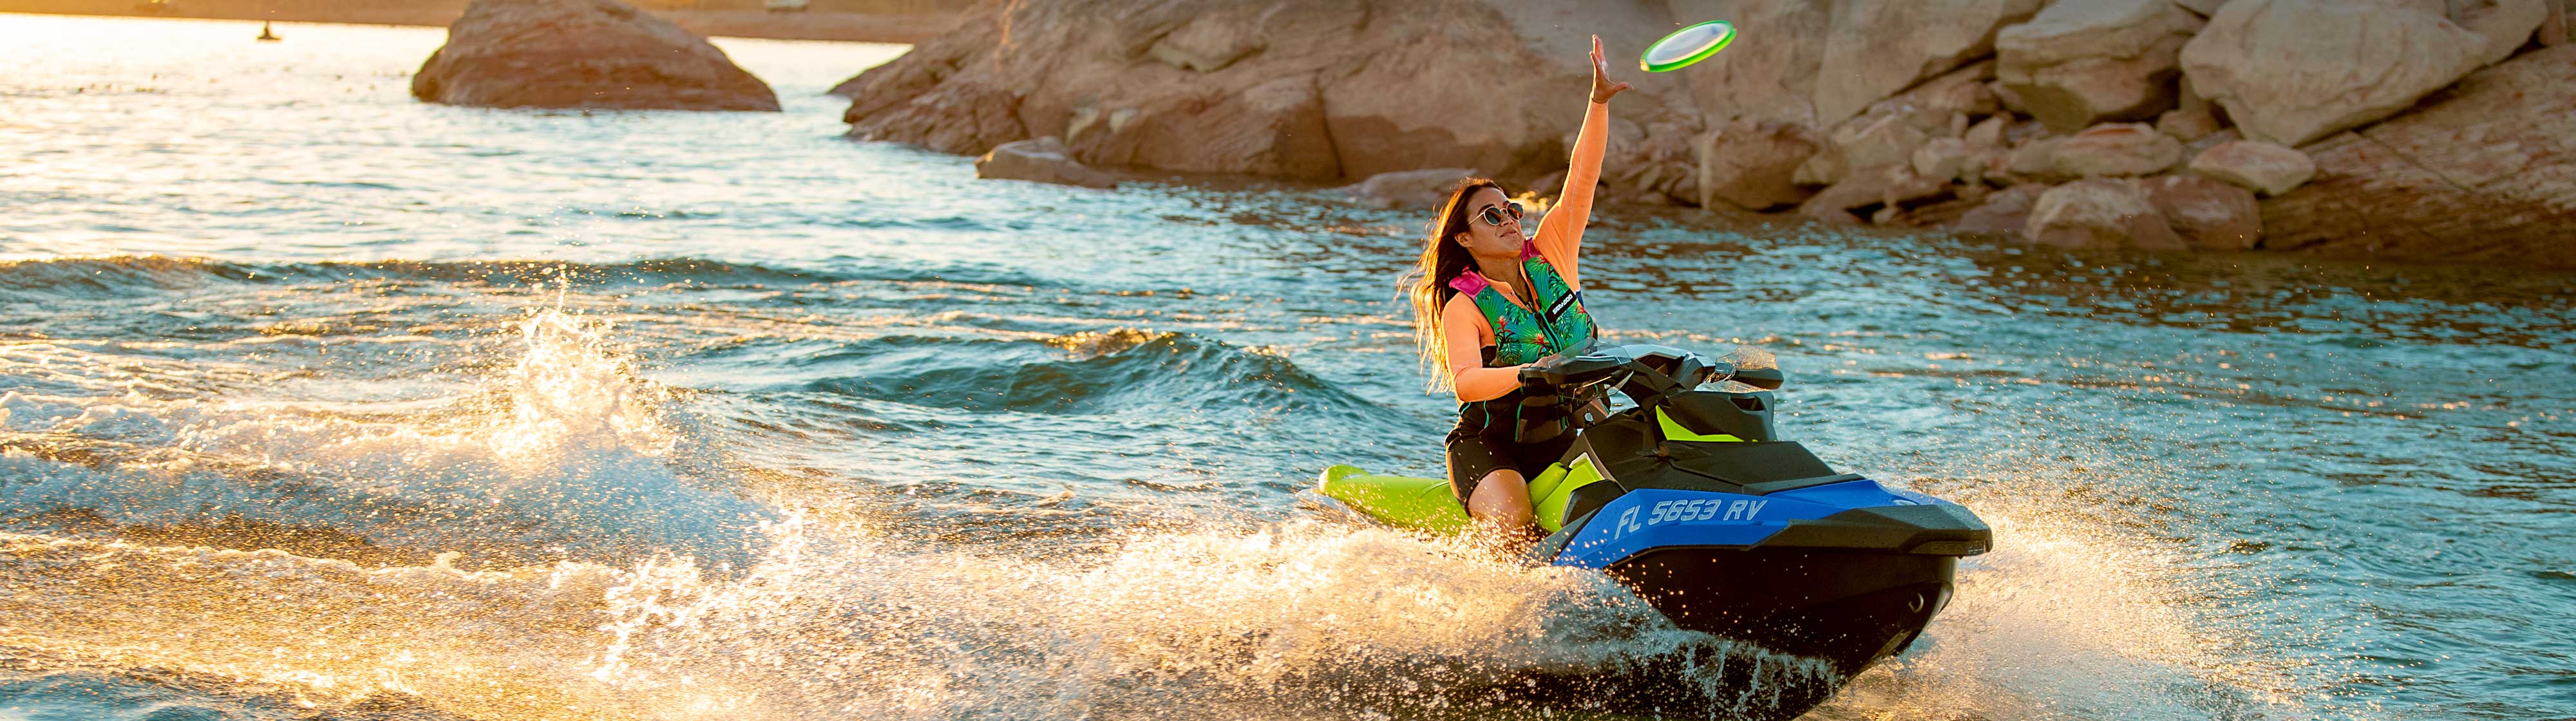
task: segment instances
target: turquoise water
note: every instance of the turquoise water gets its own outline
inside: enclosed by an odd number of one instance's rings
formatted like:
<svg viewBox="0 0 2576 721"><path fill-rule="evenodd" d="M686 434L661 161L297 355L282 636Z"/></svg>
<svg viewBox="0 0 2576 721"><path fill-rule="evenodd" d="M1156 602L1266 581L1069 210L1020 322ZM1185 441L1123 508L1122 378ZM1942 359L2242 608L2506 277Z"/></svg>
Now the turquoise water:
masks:
<svg viewBox="0 0 2576 721"><path fill-rule="evenodd" d="M1310 188L1133 183L1114 192L974 180L969 159L844 140L829 86L901 47L733 40L718 43L781 92L784 114L493 111L424 105L407 98L408 74L444 37L436 29L287 25L266 45L245 22L0 17L0 535L0 718L1398 718L1556 715L1552 706L1455 704L1441 694L1535 669L1611 668L1694 645L1594 576L1496 565L1442 544L1339 523L1292 498L1324 464L1435 474L1449 406L1421 391L1394 285L1423 217L1350 207ZM1689 214L1609 212L1586 235L1590 301L1612 340L1773 350L1790 376L1781 424L1834 463L1967 503L1997 527L1998 551L1962 565L1958 598L1908 657L1857 677L1817 719L2576 718L2576 276L2520 270L2295 262L2281 257L2069 254L1950 239L1705 223ZM1690 672L1713 683L1786 671L1722 664ZM1723 716L1732 697L1673 713Z"/></svg>

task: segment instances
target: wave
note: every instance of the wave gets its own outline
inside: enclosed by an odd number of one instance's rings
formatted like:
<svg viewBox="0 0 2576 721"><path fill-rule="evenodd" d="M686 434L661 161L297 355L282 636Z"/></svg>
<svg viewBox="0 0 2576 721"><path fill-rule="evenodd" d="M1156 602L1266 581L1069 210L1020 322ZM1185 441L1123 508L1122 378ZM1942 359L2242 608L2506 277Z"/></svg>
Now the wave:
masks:
<svg viewBox="0 0 2576 721"><path fill-rule="evenodd" d="M1241 411L1275 412L1308 411L1363 416L1384 414L1383 409L1306 372L1285 356L1267 350L1244 348L1183 333L1118 329L1050 337L1031 341L895 337L806 357L797 362L854 373L812 380L807 389L866 398L973 411L1005 411L1071 415L1134 412Z"/></svg>
<svg viewBox="0 0 2576 721"><path fill-rule="evenodd" d="M92 356L65 349L6 364L0 391L0 511L19 525L75 530L99 525L130 538L187 539L218 546L336 548L366 559L399 562L450 551L471 553L475 564L527 563L556 558L629 558L670 551L723 559L748 553L745 534L771 511L703 479L721 477L665 411L667 391L638 377L626 355L607 341L604 324L548 309L516 324L516 360L487 378L437 394L379 403L318 404L262 398L273 393L204 397L172 387L149 395L133 391L205 373L206 359L172 359L157 370L128 356Z"/></svg>

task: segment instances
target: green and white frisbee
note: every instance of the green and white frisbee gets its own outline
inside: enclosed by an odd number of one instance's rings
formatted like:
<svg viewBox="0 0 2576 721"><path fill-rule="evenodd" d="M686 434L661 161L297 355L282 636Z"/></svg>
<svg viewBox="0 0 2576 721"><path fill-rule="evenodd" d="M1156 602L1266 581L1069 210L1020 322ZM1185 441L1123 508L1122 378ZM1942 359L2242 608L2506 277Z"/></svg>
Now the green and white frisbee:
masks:
<svg viewBox="0 0 2576 721"><path fill-rule="evenodd" d="M1670 34L1650 45L1641 56L1640 68L1650 72L1665 72L1685 67L1710 57L1726 47L1737 34L1731 23L1720 19L1687 26Z"/></svg>

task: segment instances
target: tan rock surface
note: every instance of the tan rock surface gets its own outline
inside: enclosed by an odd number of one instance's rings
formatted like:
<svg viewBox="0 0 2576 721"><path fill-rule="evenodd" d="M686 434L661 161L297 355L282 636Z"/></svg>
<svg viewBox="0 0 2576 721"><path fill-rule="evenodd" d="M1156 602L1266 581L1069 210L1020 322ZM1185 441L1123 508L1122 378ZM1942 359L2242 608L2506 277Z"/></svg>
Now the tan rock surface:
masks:
<svg viewBox="0 0 2576 721"><path fill-rule="evenodd" d="M2169 0L2058 0L2026 23L2006 28L1997 35L1998 80L2015 93L2030 113L2059 132L2072 132L2104 120L2146 120L2175 105L2180 49L2202 25L2202 19Z"/></svg>
<svg viewBox="0 0 2576 721"><path fill-rule="evenodd" d="M1833 20L1825 35L1813 100L1818 122L1834 122L1856 114L1878 100L1957 67L1992 50L1997 29L2020 21L2039 11L2044 0L1908 0L1904 2L1834 2Z"/></svg>
<svg viewBox="0 0 2576 721"><path fill-rule="evenodd" d="M1049 137L1005 143L980 156L975 164L977 177L988 179L1010 179L1107 189L1117 185L1113 177L1070 159L1068 149L1057 138Z"/></svg>
<svg viewBox="0 0 2576 721"><path fill-rule="evenodd" d="M2036 202L2051 186L2040 184L2024 184L2010 187L1987 195L1982 204L1966 211L1943 229L1958 233L1985 236L2018 237L2026 226L2029 215Z"/></svg>
<svg viewBox="0 0 2576 721"><path fill-rule="evenodd" d="M1699 204L1712 208L1722 201L1748 210L1766 210L1800 203L1813 194L1792 182L1797 168L1816 152L1818 146L1809 131L1800 126L1784 122L1743 119L1705 133L1697 142Z"/></svg>
<svg viewBox="0 0 2576 721"><path fill-rule="evenodd" d="M2262 237L2262 225L2259 206L2253 191L2214 179L2193 175L2164 175L2139 181L2149 200L2176 233L2193 247L2218 250L2243 250L2255 247Z"/></svg>
<svg viewBox="0 0 2576 721"><path fill-rule="evenodd" d="M458 105L502 107L777 111L780 107L772 90L700 36L616 0L476 0L449 29L448 41L412 76L411 93L422 100Z"/></svg>
<svg viewBox="0 0 2576 721"><path fill-rule="evenodd" d="M2136 179L2092 178L2054 187L2039 196L2026 221L2021 236L2026 242L2064 247L2103 248L2185 249L2190 246L2172 230Z"/></svg>
<svg viewBox="0 0 2576 721"><path fill-rule="evenodd" d="M2247 137L2295 147L2326 135L2391 116L2476 68L2488 40L2439 16L2389 3L2346 0L2231 0L2183 49L2180 62L2194 89L2222 107Z"/></svg>
<svg viewBox="0 0 2576 721"><path fill-rule="evenodd" d="M921 144L945 152L978 153L1004 141L1059 134L1078 160L1095 164L1300 178L1356 177L1428 167L1480 167L1505 177L1533 177L1563 166L1565 149L1560 136L1581 124L1586 71L1581 53L1542 53L1538 49L1585 42L1578 30L1534 40L1493 4L1475 2L1418 3L1393 0L1321 0L1274 6L1203 0L1110 3L1062 0L985 5L962 19L958 29L846 84L852 138ZM1621 96L1619 115L1636 120L1663 102L1641 90L1654 82L1639 77L1641 91Z"/></svg>
<svg viewBox="0 0 2576 721"><path fill-rule="evenodd" d="M2576 268L2576 153L2576 69L2576 45L2563 45L2527 53L2467 77L2438 104L2303 149L2317 165L2316 179L2263 205L2267 249L2305 249L2340 255L2498 262Z"/></svg>
<svg viewBox="0 0 2576 721"><path fill-rule="evenodd" d="M2188 167L2191 172L2258 191L2267 196L2279 196L2310 180L2316 172L2316 164L2305 154L2298 150L2260 141L2233 141L2219 144L2201 152L2192 159Z"/></svg>
<svg viewBox="0 0 2576 721"><path fill-rule="evenodd" d="M2452 19L2460 25L2484 38L2485 43L2479 57L2479 65L2490 65L2507 58L2528 41L2549 16L2549 3L2557 0L2461 0L2453 3Z"/></svg>
<svg viewBox="0 0 2576 721"><path fill-rule="evenodd" d="M2055 144L2049 159L2049 166L2055 175L2085 177L2151 175L2175 166L2184 160L2181 142L2142 123L2107 123L2095 126Z"/></svg>

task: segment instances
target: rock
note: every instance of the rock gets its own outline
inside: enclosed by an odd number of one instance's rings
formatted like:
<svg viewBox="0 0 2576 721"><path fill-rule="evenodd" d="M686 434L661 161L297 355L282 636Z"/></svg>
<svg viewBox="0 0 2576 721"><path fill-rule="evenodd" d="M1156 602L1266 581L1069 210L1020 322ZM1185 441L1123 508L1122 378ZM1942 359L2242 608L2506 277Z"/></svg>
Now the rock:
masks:
<svg viewBox="0 0 2576 721"><path fill-rule="evenodd" d="M1106 174L1071 159L1067 148L1056 138L1050 136L1031 140L1016 141L999 145L976 160L977 177L988 179L1009 179L1106 189L1115 187L1116 181Z"/></svg>
<svg viewBox="0 0 2576 721"><path fill-rule="evenodd" d="M1060 136L1078 160L1095 165L1302 178L1364 178L1378 173L1432 167L1476 167L1506 178L1534 177L1562 167L1566 150L1560 136L1580 126L1587 69L1579 35L1525 28L1523 15L1560 11L1529 2L1414 3L1401 0L1316 0L1282 5L1190 0L1131 3L1030 0L980 4L962 14L955 29L845 83L851 137L918 144L947 152L978 153L1004 142L1046 135ZM1678 119L1668 104L1688 101L1682 79L1627 72L1639 89L1621 96L1615 117L1633 121ZM1603 36L1614 47L1641 47L1656 23L1603 20ZM1694 179L1688 141L1695 130L1668 142L1680 157L1664 175ZM1629 11L1599 10L1602 18Z"/></svg>
<svg viewBox="0 0 2576 721"><path fill-rule="evenodd" d="M1837 127L1832 133L1826 146L1798 169L1795 180L1802 184L1829 184L1838 182L1851 173L1871 170L1884 165L1909 163L1914 150L1930 138L1929 134L1915 127L1903 115L1881 115L1856 118Z"/></svg>
<svg viewBox="0 0 2576 721"><path fill-rule="evenodd" d="M1813 100L1818 123L1831 123L1857 114L1874 102L1988 53L1994 44L1996 29L2028 18L2044 4L2044 0L1910 0L1906 2L1834 2L1832 22L1825 35ZM1777 42L1795 42L1785 37Z"/></svg>
<svg viewBox="0 0 2576 721"><path fill-rule="evenodd" d="M2030 243L2077 248L2107 248L2130 247L2161 250L2188 248L2187 244L2173 232L2136 179L2092 178L2050 188L2037 199L2025 223L2021 238Z"/></svg>
<svg viewBox="0 0 2576 721"><path fill-rule="evenodd" d="M770 87L740 68L702 37L616 0L475 0L450 27L448 42L428 58L412 79L411 94L428 102L487 107L579 108L778 111L780 107Z"/></svg>
<svg viewBox="0 0 2576 721"><path fill-rule="evenodd" d="M1096 164L1211 173L1241 173L1285 178L1324 179L1339 177L1342 170L1314 76L1300 75L1271 79L1226 97L1171 95L1145 105L1112 111L1107 123L1068 122L1069 145L1077 157ZM1130 114L1121 121L1116 113Z"/></svg>
<svg viewBox="0 0 2576 721"><path fill-rule="evenodd" d="M2079 177L2057 173L2054 157L2059 146L2065 142L2066 138L2038 138L2022 144L1999 156L1989 167L1988 177L2000 177L2017 183L2024 182L2054 183Z"/></svg>
<svg viewBox="0 0 2576 721"><path fill-rule="evenodd" d="M2172 167L2183 160L2182 143L2141 123L2112 123L2094 126L2057 144L2049 158L2050 168L2055 175L2083 177L2151 175Z"/></svg>
<svg viewBox="0 0 2576 721"><path fill-rule="evenodd" d="M2204 18L2214 15L2219 8L2224 4L2227 0L2174 0L2175 4Z"/></svg>
<svg viewBox="0 0 2576 721"><path fill-rule="evenodd" d="M2477 67L2487 39L2437 16L2389 4L2343 0L2233 0L2219 9L2204 29L2182 49L2181 64L2194 89L2222 107L2246 137L2292 147L2397 113Z"/></svg>
<svg viewBox="0 0 2576 721"><path fill-rule="evenodd" d="M1955 137L1963 130L1967 116L1988 116L2000 111L1999 103L1987 82L1995 75L1992 61L1980 61L1940 75L1900 94L1872 103L1862 117L1903 115L1912 126L1927 133Z"/></svg>
<svg viewBox="0 0 2576 721"><path fill-rule="evenodd" d="M2010 117L2002 115L1997 115L1978 122L1963 133L1963 139L1971 145L1983 148L2000 148L2004 146L2004 131L2010 124Z"/></svg>
<svg viewBox="0 0 2576 721"><path fill-rule="evenodd" d="M1982 173L1982 158L1978 157L1975 147L1965 140L1953 138L1938 138L1928 141L1914 152L1911 159L1911 167L1916 174L1945 181L1967 177L1971 182Z"/></svg>
<svg viewBox="0 0 2576 721"><path fill-rule="evenodd" d="M1222 69L1251 54L1262 50L1264 46L1259 23L1243 23L1227 14L1216 13L1198 16L1154 42L1147 53L1155 59L1171 66L1195 72L1211 72Z"/></svg>
<svg viewBox="0 0 2576 721"><path fill-rule="evenodd" d="M2058 0L2026 23L2006 28L1996 35L1997 78L2016 94L2031 114L2059 132L2071 132L2104 120L2145 120L2174 105L2179 51L2204 21L2170 0Z"/></svg>
<svg viewBox="0 0 2576 721"><path fill-rule="evenodd" d="M2219 121L2208 111L2183 108L2163 112L2157 119L2155 125L2156 131L2186 143L2206 136L2221 129Z"/></svg>
<svg viewBox="0 0 2576 721"><path fill-rule="evenodd" d="M2545 4L2546 13L2542 25L2535 31L2534 40L2544 46L2556 46L2568 41L2568 8L2558 2L2549 2Z"/></svg>
<svg viewBox="0 0 2576 721"><path fill-rule="evenodd" d="M2214 146L2194 157L2187 168L2190 172L2233 184L2271 196L2279 196L2308 181L2316 173L2316 165L2307 155L2298 150L2260 141L2235 141Z"/></svg>
<svg viewBox="0 0 2576 721"><path fill-rule="evenodd" d="M1963 214L1944 228L1953 232L1972 235L2017 237L2025 228L2029 214L2039 197L2052 187L2044 184L2023 184L2013 186L1986 196L1983 203Z"/></svg>
<svg viewBox="0 0 2576 721"><path fill-rule="evenodd" d="M1885 203L1889 184L1887 172L1863 172L1854 174L1823 189L1800 205L1798 211L1800 215L1831 224L1852 224L1861 219L1851 211Z"/></svg>
<svg viewBox="0 0 2576 721"><path fill-rule="evenodd" d="M2479 57L2479 66L2490 65L2512 56L2548 18L2550 11L2548 5L2557 0L2467 0L2453 5L2459 9L2452 15L2458 24L2484 38L2485 43Z"/></svg>
<svg viewBox="0 0 2576 721"><path fill-rule="evenodd" d="M2242 250L2253 248L2261 240L2262 224L2258 203L2252 190L2209 178L2193 175L2165 175L2143 179L2140 183L2150 202L2179 236L2197 249Z"/></svg>
<svg viewBox="0 0 2576 721"><path fill-rule="evenodd" d="M859 99L843 118L853 124L847 136L861 140L907 142L945 153L978 154L1000 144L1029 137L1019 115L1022 97L991 86L967 83L941 84L904 101L888 104L875 113L851 119L860 103L876 103L878 98Z"/></svg>
<svg viewBox="0 0 2576 721"><path fill-rule="evenodd" d="M1760 211L1800 203L1812 194L1794 183L1796 169L1817 152L1818 145L1803 127L1787 123L1746 119L1730 123L1702 135L1695 146L1698 163L1698 203L1704 207L1715 207L1720 201L1746 209Z"/></svg>
<svg viewBox="0 0 2576 721"><path fill-rule="evenodd" d="M1880 200L1888 209L1897 209L1909 204L1918 204L1922 201L1939 198L1949 194L1949 178L1933 176L1917 173L1908 165L1894 165L1881 169L1886 181ZM1874 218L1874 222L1883 223L1888 221Z"/></svg>
<svg viewBox="0 0 2576 721"><path fill-rule="evenodd" d="M2263 204L2265 247L2347 256L2501 263L2518 267L2576 268L2576 161L2567 139L2576 138L2576 94L2567 91L2576 80L2576 44L2527 52L2465 78L2436 104L2302 148L2318 167L2315 179Z"/></svg>
<svg viewBox="0 0 2576 721"><path fill-rule="evenodd" d="M1381 208L1428 207L1444 201L1463 179L1476 175L1476 170L1467 168L1435 168L1421 170L1389 172L1374 175L1359 183L1337 190L1364 204ZM1553 177L1562 184L1562 174Z"/></svg>
<svg viewBox="0 0 2576 721"><path fill-rule="evenodd" d="M1818 71L1824 59L1825 38L1834 22L1834 3L1772 0L1675 0L1666 3L1673 18L1725 18L1735 25L1741 38L1773 38L1770 42L1736 44L1685 71L1670 74L1682 76L1700 113L1712 119L1742 118L1799 124L1815 127L1830 125L1833 121L1820 121L1815 110Z"/></svg>
<svg viewBox="0 0 2576 721"><path fill-rule="evenodd" d="M1647 123L1637 138L1625 145L1615 144L1605 158L1603 175L1613 186L1643 193L1648 201L1661 204L1693 204L1699 201L1701 194L1698 183L1700 156L1697 144L1702 134L1695 127L1671 120ZM1574 134L1566 137L1568 148L1575 142Z"/></svg>

